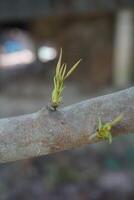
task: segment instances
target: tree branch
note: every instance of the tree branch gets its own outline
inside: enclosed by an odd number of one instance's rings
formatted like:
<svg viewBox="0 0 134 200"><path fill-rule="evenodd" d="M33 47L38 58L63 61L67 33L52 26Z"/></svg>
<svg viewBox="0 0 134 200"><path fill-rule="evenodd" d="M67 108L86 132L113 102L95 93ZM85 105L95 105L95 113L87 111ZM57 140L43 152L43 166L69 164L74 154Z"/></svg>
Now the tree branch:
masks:
<svg viewBox="0 0 134 200"><path fill-rule="evenodd" d="M96 131L98 122L98 117L100 117L103 122L109 122L122 113L124 117L120 123L115 126L112 130L112 135L114 136L126 134L130 133L134 133L134 87L118 92L84 101L64 108L57 111L50 111L46 108L44 108L35 113L27 115L12 118L0 119L0 162L6 162L18 160L57 152L83 145L84 144L89 144L94 143L99 140L91 137Z"/></svg>

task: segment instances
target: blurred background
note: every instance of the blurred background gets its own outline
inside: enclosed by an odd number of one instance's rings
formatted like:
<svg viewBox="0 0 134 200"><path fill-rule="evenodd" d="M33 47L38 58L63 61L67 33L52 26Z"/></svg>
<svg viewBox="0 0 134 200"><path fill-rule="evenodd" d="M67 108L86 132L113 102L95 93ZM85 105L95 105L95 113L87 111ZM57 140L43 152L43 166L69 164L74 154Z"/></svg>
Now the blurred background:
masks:
<svg viewBox="0 0 134 200"><path fill-rule="evenodd" d="M78 68L68 81L66 81L66 87L64 91L63 106L75 103L92 97L109 93L134 85L134 56L133 52L134 44L134 4L133 0L125 0L121 1L117 0L44 0L1 0L0 3L0 118L19 115L35 112L49 102L53 85L53 78L60 48L63 47L63 60L70 66L80 58L83 59ZM0 165L0 200L71 200L134 200L134 135L129 135L114 139L112 144L101 143L82 147L77 149L42 157Z"/></svg>

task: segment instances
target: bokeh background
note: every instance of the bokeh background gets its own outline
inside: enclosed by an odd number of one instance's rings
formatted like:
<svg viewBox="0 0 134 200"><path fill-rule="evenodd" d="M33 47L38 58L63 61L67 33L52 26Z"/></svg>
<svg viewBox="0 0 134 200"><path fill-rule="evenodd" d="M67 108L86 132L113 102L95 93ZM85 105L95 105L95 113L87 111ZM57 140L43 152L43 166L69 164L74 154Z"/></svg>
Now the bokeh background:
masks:
<svg viewBox="0 0 134 200"><path fill-rule="evenodd" d="M66 82L66 87L64 91L63 106L75 103L92 97L109 93L134 85L134 56L133 52L134 44L134 4L133 0L125 0L121 1L117 0L44 0L1 0L0 3L0 118L14 116L34 112L50 102L50 98L53 85L53 76L55 71L55 67L61 46L63 49L63 59L70 66L80 58L83 59L77 70ZM114 139L112 144L102 143L84 146L80 148L52 155L4 164L0 164L0 200L77 200L134 200L134 135L130 135L121 137Z"/></svg>

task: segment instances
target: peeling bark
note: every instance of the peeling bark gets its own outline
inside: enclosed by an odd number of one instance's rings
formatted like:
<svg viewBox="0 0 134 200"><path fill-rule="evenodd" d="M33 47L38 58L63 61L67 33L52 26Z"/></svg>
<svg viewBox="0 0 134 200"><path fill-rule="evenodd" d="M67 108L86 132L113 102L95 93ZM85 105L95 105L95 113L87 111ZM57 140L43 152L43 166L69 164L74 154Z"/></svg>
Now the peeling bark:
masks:
<svg viewBox="0 0 134 200"><path fill-rule="evenodd" d="M48 154L57 152L72 148L86 144L90 144L99 141L98 139L94 139L90 136L96 132L98 121L99 116L103 122L109 122L122 113L123 113L123 120L112 129L112 135L115 136L131 133L134 133L134 87L124 90L111 94L91 99L54 111L49 110L45 107L35 113L11 118L0 119L0 162L7 162Z"/></svg>

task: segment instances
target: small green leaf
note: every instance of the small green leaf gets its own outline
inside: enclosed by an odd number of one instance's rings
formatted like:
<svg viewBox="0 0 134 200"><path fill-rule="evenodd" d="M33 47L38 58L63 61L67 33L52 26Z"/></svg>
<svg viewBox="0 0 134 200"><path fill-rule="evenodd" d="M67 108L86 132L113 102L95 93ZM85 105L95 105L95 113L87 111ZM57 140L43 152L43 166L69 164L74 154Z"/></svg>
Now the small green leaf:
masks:
<svg viewBox="0 0 134 200"><path fill-rule="evenodd" d="M111 123L112 126L115 125L120 122L123 118L123 114L121 114L115 118Z"/></svg>
<svg viewBox="0 0 134 200"><path fill-rule="evenodd" d="M65 77L65 79L69 77L77 67L81 61L83 59L81 59L75 63L68 72Z"/></svg>
<svg viewBox="0 0 134 200"><path fill-rule="evenodd" d="M62 49L61 47L59 59L56 67L56 74L59 74L59 72L61 65L62 53Z"/></svg>

